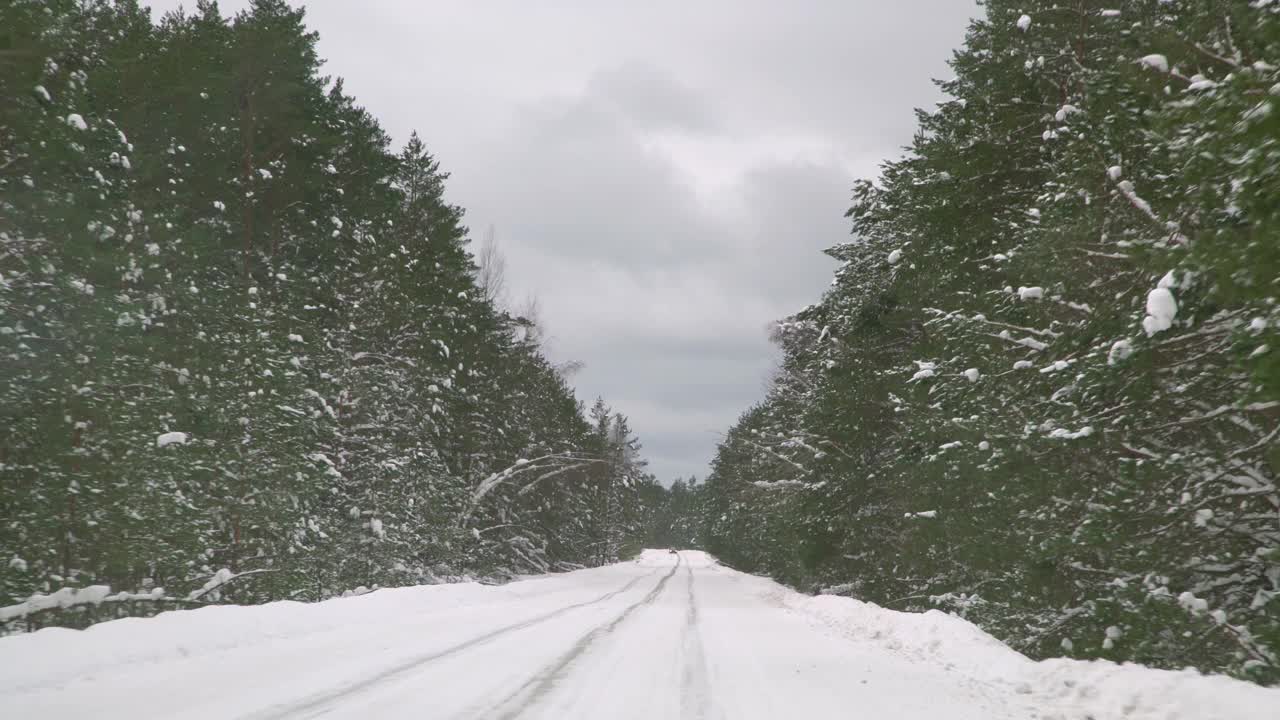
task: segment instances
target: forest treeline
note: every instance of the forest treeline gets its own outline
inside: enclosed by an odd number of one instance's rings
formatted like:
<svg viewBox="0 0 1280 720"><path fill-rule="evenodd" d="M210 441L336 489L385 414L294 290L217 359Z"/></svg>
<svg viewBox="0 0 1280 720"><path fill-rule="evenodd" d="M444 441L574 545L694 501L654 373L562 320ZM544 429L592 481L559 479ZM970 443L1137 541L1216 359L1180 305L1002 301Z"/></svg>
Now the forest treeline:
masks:
<svg viewBox="0 0 1280 720"><path fill-rule="evenodd" d="M809 589L846 594L896 609L956 611L1033 657L1101 658L1227 672L1269 683L1280 681L1280 273L1280 3L1233 0L988 0L950 64L955 76L938 84L948 99L918 114L916 137L902 158L884 164L877 180L857 182L850 211L853 239L828 251L842 264L821 300L775 326L783 360L770 391L730 429L692 505L699 542L726 562Z"/></svg>
<svg viewBox="0 0 1280 720"><path fill-rule="evenodd" d="M279 0L256 0L242 13L225 18L212 1L157 21L133 0L10 0L0 12L0 582L0 619L12 629L92 620L220 601L312 600L383 586L572 568L609 562L633 549L647 521L641 495L663 494L646 470L628 420L600 401L587 410L539 348L537 323L497 305L479 278L460 209L445 199L445 174L416 134L400 149L337 80L326 77L302 12Z"/></svg>

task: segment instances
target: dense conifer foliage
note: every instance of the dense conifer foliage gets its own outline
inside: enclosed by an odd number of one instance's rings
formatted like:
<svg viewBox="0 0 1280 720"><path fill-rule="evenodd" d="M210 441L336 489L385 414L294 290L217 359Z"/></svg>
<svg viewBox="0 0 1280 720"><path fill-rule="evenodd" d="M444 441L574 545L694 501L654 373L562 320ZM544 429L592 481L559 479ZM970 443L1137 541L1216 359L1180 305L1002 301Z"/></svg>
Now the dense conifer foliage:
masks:
<svg viewBox="0 0 1280 720"><path fill-rule="evenodd" d="M988 0L951 63L955 76L939 84L949 99L918 115L919 128L908 153L854 188L851 241L828 251L843 264L822 300L776 325L785 360L769 394L727 433L702 492L702 529L708 550L743 569L766 572L799 586L847 594L899 609L956 610L1032 656L1099 657L1231 672L1265 682L1280 681L1280 253L1280 4L1216 0L1019 0Z"/></svg>
<svg viewBox="0 0 1280 720"><path fill-rule="evenodd" d="M15 0L0 7L0 581L0 606L10 629L97 619L214 601L312 600L378 586L567 568L613 561L640 537L641 495L654 489L626 418L599 401L589 415L539 347L532 322L494 305L479 285L461 209L445 199L445 174L415 134L401 150L338 81L325 76L303 13L280 0L258 0L236 17L223 17L212 1L155 23L133 0Z"/></svg>

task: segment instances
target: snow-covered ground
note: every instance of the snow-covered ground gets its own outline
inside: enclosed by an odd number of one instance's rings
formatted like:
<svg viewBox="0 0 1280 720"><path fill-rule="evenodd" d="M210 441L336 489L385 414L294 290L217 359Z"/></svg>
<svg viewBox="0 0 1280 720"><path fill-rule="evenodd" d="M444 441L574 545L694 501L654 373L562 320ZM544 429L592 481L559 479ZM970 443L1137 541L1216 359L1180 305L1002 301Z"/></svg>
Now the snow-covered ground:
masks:
<svg viewBox="0 0 1280 720"><path fill-rule="evenodd" d="M1077 718L1274 720L1280 716L1280 692L1220 677L1075 661L1030 662L965 621L941 613L907 614L839 597L799 595L770 581L726 569L701 552L646 551L637 561L493 587L468 584L393 589L315 604L279 603L255 607L215 607L105 623L83 631L52 629L0 639L0 718L182 718L186 719L423 718L875 718L972 720Z"/></svg>

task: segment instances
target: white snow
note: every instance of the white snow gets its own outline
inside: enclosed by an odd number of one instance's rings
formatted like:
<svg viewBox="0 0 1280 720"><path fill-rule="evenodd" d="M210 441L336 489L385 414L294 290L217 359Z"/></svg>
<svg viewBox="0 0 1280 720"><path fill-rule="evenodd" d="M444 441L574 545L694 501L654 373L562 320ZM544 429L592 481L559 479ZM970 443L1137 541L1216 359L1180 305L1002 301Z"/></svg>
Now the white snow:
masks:
<svg viewBox="0 0 1280 720"><path fill-rule="evenodd" d="M702 718L733 719L855 717L913 720L1005 720L1040 717L1146 720L1274 720L1280 692L1224 677L1064 659L1033 662L959 617L940 612L902 613L837 595L803 596L769 580L725 568L701 552L646 551L635 561L494 587L472 583L375 590L311 605L284 601L256 607L217 606L105 623L80 631L52 628L0 639L0 718L128 720L179 717L188 720L307 717L393 720L431 718L613 719ZM1194 613L1208 611L1192 596L1179 601Z"/></svg>
<svg viewBox="0 0 1280 720"><path fill-rule="evenodd" d="M910 381L917 381L932 378L935 374L936 364L931 362L919 361L915 361L919 371L914 373Z"/></svg>
<svg viewBox="0 0 1280 720"><path fill-rule="evenodd" d="M1202 75L1197 74L1192 77L1191 81L1184 92L1197 92L1215 88L1219 85L1214 81L1206 78Z"/></svg>
<svg viewBox="0 0 1280 720"><path fill-rule="evenodd" d="M1145 214L1150 217L1155 218L1154 212L1148 202L1137 194L1133 183L1128 180L1122 180L1117 183L1117 187L1133 206Z"/></svg>
<svg viewBox="0 0 1280 720"><path fill-rule="evenodd" d="M1141 58L1139 61L1145 67L1165 73L1168 73L1170 68L1167 57L1161 54L1150 54Z"/></svg>
<svg viewBox="0 0 1280 720"><path fill-rule="evenodd" d="M910 512L904 514L904 518L918 518L931 519L936 518L938 514L936 510L930 510L928 511L924 511L912 513Z"/></svg>
<svg viewBox="0 0 1280 720"><path fill-rule="evenodd" d="M887 258L887 262L891 265L897 264L901 259L903 254L901 249L896 249L889 253Z"/></svg>
<svg viewBox="0 0 1280 720"><path fill-rule="evenodd" d="M1122 167L1119 165L1115 165L1108 168L1108 174L1109 178L1113 181L1117 181L1121 179L1122 175Z"/></svg>
<svg viewBox="0 0 1280 720"><path fill-rule="evenodd" d="M1049 374L1059 372L1067 369L1071 366L1067 361L1061 360L1057 360L1047 366L1040 369L1039 372L1042 374Z"/></svg>
<svg viewBox="0 0 1280 720"><path fill-rule="evenodd" d="M176 432L168 432L158 435L156 439L156 446L161 448L175 444L186 444L190 441L187 433L174 431Z"/></svg>
<svg viewBox="0 0 1280 720"><path fill-rule="evenodd" d="M228 568L222 568L212 575L199 590L192 591L188 596L190 599L203 598L214 601L220 599L221 587L236 578L236 574Z"/></svg>
<svg viewBox="0 0 1280 720"><path fill-rule="evenodd" d="M36 85L34 88L34 92L46 103L51 103L52 99L46 88L42 85Z"/></svg>
<svg viewBox="0 0 1280 720"><path fill-rule="evenodd" d="M1070 104L1063 104L1055 114L1055 120L1060 123L1066 122L1070 115L1080 112L1079 108Z"/></svg>
<svg viewBox="0 0 1280 720"><path fill-rule="evenodd" d="M963 374L969 382L976 383L980 378L980 371L976 368L967 368Z"/></svg>
<svg viewBox="0 0 1280 720"><path fill-rule="evenodd" d="M1212 520L1214 516L1212 509L1206 508L1196 510L1193 521L1195 526L1200 527L1206 527L1211 519Z"/></svg>
<svg viewBox="0 0 1280 720"><path fill-rule="evenodd" d="M1073 432L1065 428L1057 428L1050 432L1049 437L1055 439L1059 439L1072 440L1087 437L1092 435L1094 431L1093 426L1085 426Z"/></svg>
<svg viewBox="0 0 1280 720"><path fill-rule="evenodd" d="M1113 343L1108 353L1107 365L1115 365L1128 359L1133 353L1134 349L1130 340L1126 339L1122 339Z"/></svg>
<svg viewBox="0 0 1280 720"><path fill-rule="evenodd" d="M1148 337L1164 331L1170 328L1177 313L1177 303L1171 291L1164 287L1157 287L1149 292L1146 304L1147 315L1143 321L1143 327Z"/></svg>
<svg viewBox="0 0 1280 720"><path fill-rule="evenodd" d="M1019 287L1018 292L1019 299L1024 301L1043 298L1044 292L1042 287L1035 286L1031 287Z"/></svg>
<svg viewBox="0 0 1280 720"><path fill-rule="evenodd" d="M1014 341L1018 344L1036 351L1042 351L1048 348L1047 344L1029 336L1027 336Z"/></svg>
<svg viewBox="0 0 1280 720"><path fill-rule="evenodd" d="M67 116L65 120L67 124L77 130L82 131L88 130L88 125L82 116L76 113L72 113Z"/></svg>
<svg viewBox="0 0 1280 720"><path fill-rule="evenodd" d="M1199 598L1192 592L1187 591L1180 594L1177 599L1178 603L1187 610L1194 614L1202 614L1208 610L1208 604L1206 600Z"/></svg>
<svg viewBox="0 0 1280 720"><path fill-rule="evenodd" d="M68 608L86 605L98 605L110 597L110 587L102 585L93 585L82 588L65 587L49 594L36 593L21 603L0 608L0 622L6 622L45 610L56 608ZM18 567L11 562L11 567ZM25 569L25 562L20 569Z"/></svg>
<svg viewBox="0 0 1280 720"><path fill-rule="evenodd" d="M1032 19L1029 15L1023 14L1016 20L1016 25L1020 30L1024 32L1028 31L1032 23Z"/></svg>

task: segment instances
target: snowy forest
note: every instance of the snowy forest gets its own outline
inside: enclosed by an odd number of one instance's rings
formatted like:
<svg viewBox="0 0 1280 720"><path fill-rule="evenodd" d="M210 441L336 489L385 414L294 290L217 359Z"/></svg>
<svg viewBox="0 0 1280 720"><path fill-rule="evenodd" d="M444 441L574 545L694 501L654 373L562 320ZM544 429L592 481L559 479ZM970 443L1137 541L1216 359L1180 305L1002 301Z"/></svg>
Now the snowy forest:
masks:
<svg viewBox="0 0 1280 720"><path fill-rule="evenodd" d="M730 429L694 502L700 543L726 562L809 590L848 595L894 609L955 611L1032 657L1105 658L1171 668L1193 666L1275 684L1280 677L1280 197L1280 3L1241 0L988 0L951 62L954 77L938 83L948 99L918 114L916 137L904 155L853 187L851 240L828 251L842 265L821 300L776 324L774 338L784 358L767 394Z"/></svg>
<svg viewBox="0 0 1280 720"><path fill-rule="evenodd" d="M325 599L388 587L568 570L625 560L642 547L701 547L732 567L812 592L845 595L895 610L956 612L1030 657L1099 658L1230 674L1265 684L1280 684L1280 79L1280 2L1257 0L986 0L939 87L947 99L924 111L905 154L853 184L848 241L827 250L840 267L818 301L771 326L780 361L764 395L723 435L707 477L664 487L651 476L625 413L576 399L566 367L549 360L538 319L508 306L471 244L462 209L446 200L447 173L416 134L400 147L323 66L302 11L281 0L258 0L231 18L209 2L156 20L135 0L7 0L0 8L0 633L213 604Z"/></svg>
<svg viewBox="0 0 1280 720"><path fill-rule="evenodd" d="M9 630L68 625L211 603L322 599L387 586L570 569L607 563L634 551L646 521L641 497L660 497L626 417L600 401L586 409L540 348L540 327L497 301L497 273L477 268L460 209L445 200L446 174L416 134L400 149L336 79L326 77L302 12L279 0L256 0L247 12L224 18L212 2L154 21L134 0L14 0L0 14L0 386L0 625Z"/></svg>

